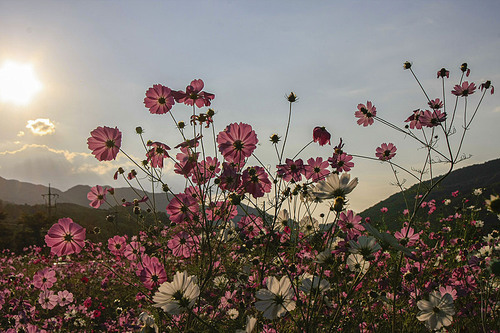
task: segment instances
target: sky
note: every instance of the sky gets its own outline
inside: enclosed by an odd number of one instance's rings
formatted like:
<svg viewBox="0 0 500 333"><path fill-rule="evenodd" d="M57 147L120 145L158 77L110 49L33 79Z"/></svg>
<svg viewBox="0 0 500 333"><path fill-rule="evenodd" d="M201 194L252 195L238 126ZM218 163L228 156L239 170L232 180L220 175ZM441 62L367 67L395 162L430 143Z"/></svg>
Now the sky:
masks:
<svg viewBox="0 0 500 333"><path fill-rule="evenodd" d="M298 156L304 160L318 156L327 159L341 137L345 143L344 150L351 154L374 157L375 150L382 142L393 143L399 148L394 161L410 170L421 168L425 153L415 142L379 123L366 127L357 125L354 115L359 103L373 102L380 117L401 126L414 109L426 108L427 100L409 71L402 70L407 60L431 98L442 97L441 82L435 76L442 66L450 71L450 78L446 80L446 97L452 102L451 89L460 79L460 64L467 62L472 73L467 80L479 84L490 79L494 85L500 82L500 1L167 1L46 1L0 0L0 67L8 61L31 67L40 83L40 90L30 99L28 89L14 102L0 99L0 177L54 186L64 191L78 184L124 186L124 182L112 180L112 176L119 165L128 170L134 167L124 154L119 154L116 161L99 162L91 155L86 143L90 132L98 126L118 127L123 133L122 149L140 162L146 153L134 129L139 125L145 130L145 138L175 146L182 140L169 115L151 115L143 103L146 90L155 83L181 91L194 79L203 79L206 91L214 93L215 131L220 131L233 121L251 124L260 140L255 153L264 164L274 167L278 161L268 138L275 133L284 137L289 106L284 96L293 90L300 100L293 105L290 131L284 155L291 158L311 139L314 126L324 126L332 135L332 146L310 145ZM456 167L480 163L500 157L500 102L497 95L487 93L465 139L462 151L472 156ZM397 191L389 164L355 157L351 176L359 178L359 185L349 197L352 209L359 212ZM180 190L184 182L168 164L163 173L165 182ZM176 119L188 122L191 111L189 107L177 104L172 111ZM479 91L468 98L469 117L481 96ZM457 121L461 121L464 105L459 99ZM452 142L456 145L462 129L459 124ZM435 174L444 170L442 165L436 165Z"/></svg>

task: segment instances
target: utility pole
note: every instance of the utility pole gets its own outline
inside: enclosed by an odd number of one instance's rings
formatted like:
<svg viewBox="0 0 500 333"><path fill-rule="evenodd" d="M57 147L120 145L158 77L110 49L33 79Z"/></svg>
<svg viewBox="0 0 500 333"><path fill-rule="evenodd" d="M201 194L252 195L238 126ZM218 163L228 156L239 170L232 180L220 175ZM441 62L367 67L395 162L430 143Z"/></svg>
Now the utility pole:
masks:
<svg viewBox="0 0 500 333"><path fill-rule="evenodd" d="M45 200L47 205L48 213L48 219L50 222L52 215L52 207L56 208L56 201L59 196L60 195L51 193L51 187L49 182L49 185L48 194L42 194L42 196ZM54 203L52 205L52 198L54 199Z"/></svg>

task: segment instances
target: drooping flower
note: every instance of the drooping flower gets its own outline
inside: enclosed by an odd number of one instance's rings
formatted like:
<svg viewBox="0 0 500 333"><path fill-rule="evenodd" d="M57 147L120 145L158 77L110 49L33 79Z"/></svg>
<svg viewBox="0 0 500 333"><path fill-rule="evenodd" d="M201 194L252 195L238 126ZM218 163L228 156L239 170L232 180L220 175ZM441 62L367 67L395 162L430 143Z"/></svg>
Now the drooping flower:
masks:
<svg viewBox="0 0 500 333"><path fill-rule="evenodd" d="M391 143L387 144L388 143L382 143L381 146L376 149L376 157L383 161L387 161L391 159L396 155L396 151L397 149L395 145Z"/></svg>
<svg viewBox="0 0 500 333"><path fill-rule="evenodd" d="M40 293L39 298L39 304L40 302L42 308L45 309L53 309L58 303L58 296L54 294L54 291L50 290L44 290Z"/></svg>
<svg viewBox="0 0 500 333"><path fill-rule="evenodd" d="M446 77L449 78L449 76L450 72L444 68L441 68L437 73L437 78L442 77L442 78Z"/></svg>
<svg viewBox="0 0 500 333"><path fill-rule="evenodd" d="M179 193L170 201L166 209L167 213L170 215L170 219L172 222L179 223L183 221L188 221L192 220L195 215L197 215L199 207L198 202L193 196L188 195L184 193Z"/></svg>
<svg viewBox="0 0 500 333"><path fill-rule="evenodd" d="M87 197L90 201L89 205L94 208L99 208L102 203L106 201L106 196L107 188L104 188L98 185L97 185L93 187L92 187L90 192L88 192Z"/></svg>
<svg viewBox="0 0 500 333"><path fill-rule="evenodd" d="M416 110L414 110L412 115L405 120L405 122L409 122L409 125L406 126L408 126L412 129L417 128L415 129L420 129L422 128L422 124L420 120L420 118L424 112L418 109Z"/></svg>
<svg viewBox="0 0 500 333"><path fill-rule="evenodd" d="M277 175L287 182L292 180L296 182L300 182L302 175L305 171L302 159L298 159L294 161L288 158L287 158L284 165L277 165Z"/></svg>
<svg viewBox="0 0 500 333"><path fill-rule="evenodd" d="M376 116L376 108L372 103L371 101L367 101L367 105L359 103L357 107L358 109L359 110L355 112L355 117L359 119L357 121L358 125L362 125L365 127L369 125L372 125L374 121L374 117Z"/></svg>
<svg viewBox="0 0 500 333"><path fill-rule="evenodd" d="M211 105L211 101L215 98L214 94L202 91L204 84L203 80L199 79L194 79L190 85L186 87L186 91L173 91L172 93L175 99L179 103L183 103L187 105L195 105L199 108Z"/></svg>
<svg viewBox="0 0 500 333"><path fill-rule="evenodd" d="M307 163L304 167L304 172L306 179L316 182L325 178L325 177L331 172L327 169L329 165L328 161L323 161L322 157L317 157L316 159L312 158L308 159Z"/></svg>
<svg viewBox="0 0 500 333"><path fill-rule="evenodd" d="M187 272L176 272L172 282L165 282L161 284L158 290L153 297L154 306L160 308L166 312L173 315L179 314L188 309L193 307L200 293L199 287L197 284L197 278L194 276L188 276Z"/></svg>
<svg viewBox="0 0 500 333"><path fill-rule="evenodd" d="M241 165L242 165L245 159L250 156L256 148L256 144L258 143L257 135L250 125L243 123L232 123L217 135L217 142L219 150L224 157L226 161Z"/></svg>
<svg viewBox="0 0 500 333"><path fill-rule="evenodd" d="M430 127L434 127L439 125L440 123L445 121L447 116L446 112L441 112L441 110L435 110L431 111L427 110L422 113L420 117L420 121L423 126Z"/></svg>
<svg viewBox="0 0 500 333"><path fill-rule="evenodd" d="M356 187L358 183L358 179L357 177L350 181L350 175L345 173L339 178L339 175L335 173L332 173L323 180L319 181L313 189L313 195L317 197L320 200L325 200L340 197L344 197L349 193Z"/></svg>
<svg viewBox="0 0 500 333"><path fill-rule="evenodd" d="M108 239L108 248L111 252L113 254L116 256L121 256L123 255L126 248L126 241L125 237L117 235L113 237Z"/></svg>
<svg viewBox="0 0 500 333"><path fill-rule="evenodd" d="M116 159L118 153L121 145L121 140L122 134L117 127L113 128L108 127L104 126L105 127L98 127L89 133L92 135L87 140L88 147L99 161L107 161Z"/></svg>
<svg viewBox="0 0 500 333"><path fill-rule="evenodd" d="M470 68L469 70L468 65L467 63L463 63L460 68L463 73L465 73L465 74L467 78L470 74Z"/></svg>
<svg viewBox="0 0 500 333"><path fill-rule="evenodd" d="M182 231L175 235L169 240L167 244L168 248L172 250L173 255L177 257L190 258L197 250L197 243L196 239L186 232Z"/></svg>
<svg viewBox="0 0 500 333"><path fill-rule="evenodd" d="M266 172L264 168L257 166L252 166L254 167L249 167L243 171L242 176L242 185L245 189L246 192L251 194L255 198L263 197L265 193L270 193L272 185Z"/></svg>
<svg viewBox="0 0 500 333"><path fill-rule="evenodd" d="M47 267L36 272L36 273L33 278L33 285L37 288L42 290L46 290L51 288L57 280L55 271Z"/></svg>
<svg viewBox="0 0 500 333"><path fill-rule="evenodd" d="M417 302L417 305L420 310L417 316L417 319L425 322L426 327L431 330L435 330L451 325L453 319L452 317L455 313L453 305L453 299L451 295L447 293L443 295L438 291L434 291L429 294L429 300L422 299Z"/></svg>
<svg viewBox="0 0 500 333"><path fill-rule="evenodd" d="M494 94L494 89L493 85L492 85L490 80L487 80L487 81L481 84L480 87L480 88L482 92L484 88L485 89L487 90L491 88L490 93L493 94Z"/></svg>
<svg viewBox="0 0 500 333"><path fill-rule="evenodd" d="M463 85L455 85L453 91L452 89L452 94L456 95L457 96L467 97L469 95L473 94L476 88L475 84L473 83L468 84L470 83L467 81L465 81L461 84Z"/></svg>
<svg viewBox="0 0 500 333"><path fill-rule="evenodd" d="M58 256L67 255L74 253L79 253L85 245L86 230L69 218L60 218L58 222L51 227L45 237L45 242L51 249L51 253Z"/></svg>
<svg viewBox="0 0 500 333"><path fill-rule="evenodd" d="M255 304L256 309L263 312L263 316L268 319L275 319L295 309L296 304L293 300L294 293L292 288L291 281L284 275L279 281L274 275L267 278L266 285L268 289L261 289L256 292L256 297L258 300Z"/></svg>
<svg viewBox="0 0 500 333"><path fill-rule="evenodd" d="M158 258L149 256L144 254L142 256L141 265L138 271L139 278L146 288L151 289L156 287L167 280L167 276L163 265L159 262Z"/></svg>
<svg viewBox="0 0 500 333"><path fill-rule="evenodd" d="M175 103L172 93L171 89L160 84L157 84L150 88L146 92L146 97L144 98L144 102L145 106L149 109L151 114L164 114L168 112L172 107Z"/></svg>
<svg viewBox="0 0 500 333"><path fill-rule="evenodd" d="M313 131L313 138L314 142L318 142L320 146L323 146L327 144L331 144L330 142L331 134L327 131L325 127L315 127Z"/></svg>
<svg viewBox="0 0 500 333"><path fill-rule="evenodd" d="M163 168L163 163L164 159L169 157L167 150L170 150L170 147L162 143L158 142L148 142L147 145L150 148L146 154L147 160L151 165L154 168Z"/></svg>

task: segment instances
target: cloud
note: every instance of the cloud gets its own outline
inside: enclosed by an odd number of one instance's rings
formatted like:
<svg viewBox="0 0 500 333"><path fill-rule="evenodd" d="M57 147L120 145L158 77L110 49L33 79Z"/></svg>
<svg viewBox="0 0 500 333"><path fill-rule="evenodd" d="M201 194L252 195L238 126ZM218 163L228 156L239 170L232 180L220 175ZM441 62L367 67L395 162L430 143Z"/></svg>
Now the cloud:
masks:
<svg viewBox="0 0 500 333"><path fill-rule="evenodd" d="M48 119L43 118L39 118L35 120L28 120L26 127L26 128L30 129L33 134L41 136L45 135L49 135L55 133L55 125Z"/></svg>
<svg viewBox="0 0 500 333"><path fill-rule="evenodd" d="M25 135L25 132L23 131L19 131L17 135L19 137L21 137Z"/></svg>

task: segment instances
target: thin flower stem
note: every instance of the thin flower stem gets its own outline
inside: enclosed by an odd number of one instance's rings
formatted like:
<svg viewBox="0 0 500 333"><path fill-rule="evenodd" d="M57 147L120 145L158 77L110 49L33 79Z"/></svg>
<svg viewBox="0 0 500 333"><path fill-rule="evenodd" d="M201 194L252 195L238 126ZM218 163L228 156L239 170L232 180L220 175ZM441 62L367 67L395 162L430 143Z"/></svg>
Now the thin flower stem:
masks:
<svg viewBox="0 0 500 333"><path fill-rule="evenodd" d="M287 125L284 139L280 156L279 157L279 164L282 164L282 161L285 147L287 139L290 126L291 118L292 106L292 102L290 102L289 105L289 111Z"/></svg>

